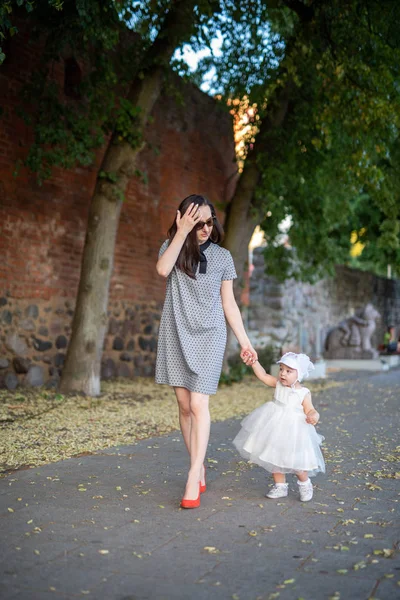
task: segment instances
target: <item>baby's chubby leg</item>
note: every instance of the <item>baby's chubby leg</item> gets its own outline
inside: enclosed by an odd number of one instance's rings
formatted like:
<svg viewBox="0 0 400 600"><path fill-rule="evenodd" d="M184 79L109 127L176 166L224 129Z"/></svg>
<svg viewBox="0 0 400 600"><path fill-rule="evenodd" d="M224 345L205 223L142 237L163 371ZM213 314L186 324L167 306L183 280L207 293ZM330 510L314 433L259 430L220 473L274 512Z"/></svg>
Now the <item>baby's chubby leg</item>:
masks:
<svg viewBox="0 0 400 600"><path fill-rule="evenodd" d="M305 482L308 481L308 472L306 471L301 471L296 473L297 476L299 481L301 482Z"/></svg>
<svg viewBox="0 0 400 600"><path fill-rule="evenodd" d="M284 473L273 473L273 477L275 484L282 484L286 483L286 478ZM308 474L306 474L306 479L308 476Z"/></svg>

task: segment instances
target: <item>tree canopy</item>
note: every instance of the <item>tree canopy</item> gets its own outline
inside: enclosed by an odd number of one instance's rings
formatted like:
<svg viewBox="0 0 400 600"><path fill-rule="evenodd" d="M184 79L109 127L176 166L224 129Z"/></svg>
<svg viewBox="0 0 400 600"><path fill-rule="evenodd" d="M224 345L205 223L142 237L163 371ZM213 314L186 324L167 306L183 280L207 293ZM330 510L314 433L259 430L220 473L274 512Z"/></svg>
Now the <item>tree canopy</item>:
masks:
<svg viewBox="0 0 400 600"><path fill-rule="evenodd" d="M213 21L213 32L221 31L223 40L220 54L203 59L196 76L201 76L213 69L212 87L225 100L245 97L258 105L258 134L252 133L247 145L249 157L255 155L260 174L251 206L261 212L261 221L268 243L265 255L268 272L282 278L293 276L312 280L325 275L337 263L350 262L351 233L355 232L366 247L357 260L357 266L367 265L379 271L388 263L399 270L400 234L400 217L398 141L399 113L400 6L390 1L336 0L317 0L313 1L281 0L266 2L259 0L252 4L226 1L223 19L218 14ZM281 126L263 134L263 120L267 119L279 91L290 85L288 114ZM289 245L281 246L279 224L290 216Z"/></svg>
<svg viewBox="0 0 400 600"><path fill-rule="evenodd" d="M93 163L96 149L103 145L111 133L115 133L135 148L143 142L138 122L140 109L127 98L131 83L137 75L143 76L152 62L151 47L157 38L167 37L166 18L179 2L172 0L145 1L127 0L42 0L38 2L22 0L8 0L0 10L0 36L5 42L17 34L19 25L27 21L31 40L40 39L43 44L40 67L32 74L31 81L21 90L18 114L33 127L34 138L23 164L38 175L39 182L49 177L54 167L70 168L77 164L87 166ZM189 40L210 12L218 8L218 1L199 0L193 12L190 2L186 3L192 20L183 22L173 33L177 46L182 39ZM64 61L64 95L60 95L60 80L53 74L53 66ZM0 55L0 64L7 60L5 44ZM168 74L170 58L165 65Z"/></svg>
<svg viewBox="0 0 400 600"><path fill-rule="evenodd" d="M268 242L266 257L268 271L279 277L293 276L312 279L331 271L335 262L348 262L352 232L365 246L356 263L381 270L385 264L399 265L400 200L398 196L399 161L398 140L399 117L400 5L389 0L204 0L195 3L192 22L177 44L177 48L189 43L195 51L210 47L217 36L221 41L221 51L202 59L196 72L190 75L186 64L174 56L169 63L179 73L199 83L212 73L210 88L224 102L246 97L250 104L257 103L258 134L247 139L247 153L253 153L261 174L251 206L257 211ZM17 33L17 23L28 16L32 34L45 40L41 69L35 72L21 99L20 115L34 126L34 139L24 163L42 179L49 176L53 166L91 165L95 151L113 131L134 147L143 141L137 126L138 108L125 97L132 78L147 67L142 62L174 2L164 0L139 2L131 0L44 0L40 1L10 0L0 8L0 37L4 40ZM291 87L288 116L282 125L263 135L262 122L266 120L277 95L289 82ZM65 98L58 94L59 83L49 74L52 63L66 60L67 89ZM289 246L281 247L279 223L290 216ZM0 51L0 62L7 57Z"/></svg>

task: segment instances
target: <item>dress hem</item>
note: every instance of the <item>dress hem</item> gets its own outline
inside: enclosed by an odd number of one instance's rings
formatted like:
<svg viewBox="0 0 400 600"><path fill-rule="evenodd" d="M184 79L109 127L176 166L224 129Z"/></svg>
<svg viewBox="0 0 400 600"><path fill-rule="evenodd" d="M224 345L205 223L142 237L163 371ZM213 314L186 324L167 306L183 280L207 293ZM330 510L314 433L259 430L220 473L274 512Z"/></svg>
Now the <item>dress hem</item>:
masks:
<svg viewBox="0 0 400 600"><path fill-rule="evenodd" d="M302 471L306 471L310 477L314 477L319 473L325 473L325 469L324 466L320 465L312 467L288 467L278 466L261 460L247 452L241 448L237 448L238 452L240 453L243 458L247 459L249 463L255 464L259 466L270 473L274 473L295 474Z"/></svg>
<svg viewBox="0 0 400 600"><path fill-rule="evenodd" d="M156 378L155 383L161 385L167 385L171 387L182 387L186 389L191 392L204 394L205 395L214 395L217 393L217 389L216 389L212 391L206 391L198 389L193 389L193 386L191 387L186 384L182 382L176 382L172 383L169 381L165 381L157 380Z"/></svg>

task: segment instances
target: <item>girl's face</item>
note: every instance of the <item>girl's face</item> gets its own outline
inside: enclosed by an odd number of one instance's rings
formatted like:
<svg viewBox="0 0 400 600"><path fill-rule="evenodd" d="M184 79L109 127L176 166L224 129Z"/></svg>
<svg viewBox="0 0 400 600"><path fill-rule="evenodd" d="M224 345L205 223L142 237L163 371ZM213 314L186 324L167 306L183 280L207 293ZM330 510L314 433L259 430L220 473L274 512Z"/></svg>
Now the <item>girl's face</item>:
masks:
<svg viewBox="0 0 400 600"><path fill-rule="evenodd" d="M293 385L296 381L298 377L298 374L296 369L291 368L286 365L280 362L279 380L282 385L289 386Z"/></svg>
<svg viewBox="0 0 400 600"><path fill-rule="evenodd" d="M212 232L213 226L212 215L210 207L206 205L199 207L200 221L200 226L203 222L204 226L200 229L196 229L197 240L199 244L205 243L209 238Z"/></svg>

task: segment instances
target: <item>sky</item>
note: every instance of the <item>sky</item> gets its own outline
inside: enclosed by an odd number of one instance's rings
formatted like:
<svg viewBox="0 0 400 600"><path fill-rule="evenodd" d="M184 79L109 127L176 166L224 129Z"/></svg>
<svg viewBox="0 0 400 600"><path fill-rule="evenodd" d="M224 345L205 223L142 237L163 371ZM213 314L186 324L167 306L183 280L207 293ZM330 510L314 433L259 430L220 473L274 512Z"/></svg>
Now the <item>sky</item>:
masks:
<svg viewBox="0 0 400 600"><path fill-rule="evenodd" d="M188 65L192 71L196 70L199 60L204 57L212 55L210 49L205 49L196 53L189 45L184 45L182 53L180 50L175 52L175 57L179 59L183 59ZM218 56L221 54L222 36L218 35L211 43L212 51L214 55ZM210 81L213 75L212 69L209 74L205 76L203 83L200 87L206 93L212 93L210 86Z"/></svg>

